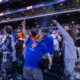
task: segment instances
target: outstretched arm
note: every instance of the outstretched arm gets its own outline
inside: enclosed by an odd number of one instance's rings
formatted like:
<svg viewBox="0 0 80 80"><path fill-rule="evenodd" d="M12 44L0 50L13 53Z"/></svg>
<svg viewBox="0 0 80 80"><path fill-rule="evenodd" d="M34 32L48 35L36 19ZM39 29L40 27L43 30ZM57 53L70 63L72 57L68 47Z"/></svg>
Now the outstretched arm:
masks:
<svg viewBox="0 0 80 80"><path fill-rule="evenodd" d="M27 35L28 31L26 29L26 21L25 20L21 23L22 27L22 31L24 36L26 40L27 41L29 37L28 33Z"/></svg>
<svg viewBox="0 0 80 80"><path fill-rule="evenodd" d="M72 38L67 31L65 31L61 25L55 20L52 20L53 24L55 24L58 29L62 35L65 41L71 42L74 43Z"/></svg>
<svg viewBox="0 0 80 80"><path fill-rule="evenodd" d="M52 59L50 53L46 53L46 55L45 55L49 61L48 68L51 69L52 63Z"/></svg>

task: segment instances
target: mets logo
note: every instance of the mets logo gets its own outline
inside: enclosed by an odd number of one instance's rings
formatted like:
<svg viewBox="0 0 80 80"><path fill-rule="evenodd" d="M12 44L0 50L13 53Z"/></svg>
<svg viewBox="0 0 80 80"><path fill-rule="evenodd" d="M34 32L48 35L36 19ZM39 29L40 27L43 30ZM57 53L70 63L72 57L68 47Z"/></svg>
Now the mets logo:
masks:
<svg viewBox="0 0 80 80"><path fill-rule="evenodd" d="M33 48L37 46L37 43L35 41L32 45L32 49Z"/></svg>

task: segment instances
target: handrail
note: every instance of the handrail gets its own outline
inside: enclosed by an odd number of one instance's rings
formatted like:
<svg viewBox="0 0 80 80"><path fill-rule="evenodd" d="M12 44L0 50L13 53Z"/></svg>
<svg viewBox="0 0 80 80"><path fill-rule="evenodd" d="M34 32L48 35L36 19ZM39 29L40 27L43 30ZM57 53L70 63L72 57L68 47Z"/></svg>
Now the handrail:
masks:
<svg viewBox="0 0 80 80"><path fill-rule="evenodd" d="M52 5L62 2L66 1L64 0L60 0L58 1L53 2L55 1L53 1L45 3L43 3L35 5L29 6L22 8L18 9L5 12L0 13L1 14L3 15L0 15L1 16L10 15L8 14L13 14L24 11L27 11L31 9L35 9L46 6Z"/></svg>
<svg viewBox="0 0 80 80"><path fill-rule="evenodd" d="M6 20L8 19L0 21L0 24L3 23L9 22L18 21L26 19L26 20L36 18L48 16L61 14L70 13L75 12L79 12L80 11L80 7L79 9L71 9L62 11L58 11L46 13L45 14L43 13L37 15L29 16L20 17L11 19Z"/></svg>

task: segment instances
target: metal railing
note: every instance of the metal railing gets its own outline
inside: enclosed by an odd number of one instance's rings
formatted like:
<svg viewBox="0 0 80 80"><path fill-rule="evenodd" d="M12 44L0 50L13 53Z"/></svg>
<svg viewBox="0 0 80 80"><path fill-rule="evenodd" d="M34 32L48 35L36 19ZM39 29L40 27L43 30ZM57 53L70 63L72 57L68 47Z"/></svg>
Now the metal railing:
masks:
<svg viewBox="0 0 80 80"><path fill-rule="evenodd" d="M59 11L54 11L50 12L42 13L35 15L30 16L26 16L22 17L24 16L11 19L8 19L0 21L0 24L3 23L16 21L27 19L30 19L42 17L54 15L53 16L55 15L68 13L76 12L80 12L80 8L76 9L77 8L72 9L74 8L70 9L66 10L67 9Z"/></svg>

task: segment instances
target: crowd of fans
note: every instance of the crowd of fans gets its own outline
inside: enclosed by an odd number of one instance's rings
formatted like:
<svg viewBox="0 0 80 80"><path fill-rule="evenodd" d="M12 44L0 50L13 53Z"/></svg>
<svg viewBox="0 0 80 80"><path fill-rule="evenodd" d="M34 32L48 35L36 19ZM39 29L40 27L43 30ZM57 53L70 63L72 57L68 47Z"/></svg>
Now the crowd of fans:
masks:
<svg viewBox="0 0 80 80"><path fill-rule="evenodd" d="M79 24L73 25L68 24L64 24L61 26L56 20L52 20L53 24L53 26L52 27L38 26L34 28L27 28L26 25L27 27L25 20L21 23L21 27L17 29L13 30L11 26L5 26L0 32L0 73L4 73L3 80L6 80L7 74L9 72L11 72L15 69L12 69L13 63L19 62L22 61L21 67L22 73L23 71L23 76L24 80L43 80L43 77L42 72L48 70L48 69L50 70L52 65L55 63L53 63L53 59L57 56L57 58L62 55L63 55L64 67L64 71L65 77L64 75L64 80L75 80L75 64L80 55L80 26Z"/></svg>

